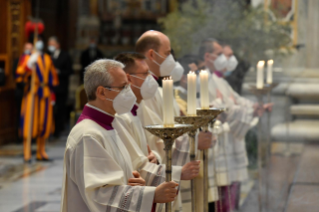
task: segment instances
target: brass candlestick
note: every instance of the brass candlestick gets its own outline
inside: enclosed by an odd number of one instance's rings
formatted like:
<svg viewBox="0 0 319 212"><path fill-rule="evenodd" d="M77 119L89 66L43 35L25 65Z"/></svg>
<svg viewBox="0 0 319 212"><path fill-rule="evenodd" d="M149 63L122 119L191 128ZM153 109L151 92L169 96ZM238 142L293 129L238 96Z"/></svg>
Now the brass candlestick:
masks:
<svg viewBox="0 0 319 212"><path fill-rule="evenodd" d="M258 189L259 211L261 212L263 209L262 199L263 199L262 194L263 180L261 176L262 176L262 148L261 144L263 135L262 134L262 124L261 120L259 120L258 125L258 172L259 172L258 176L259 184ZM278 83L273 83L271 84L266 84L262 89L258 89L255 85L250 85L250 92L255 95L257 99L260 106L263 106L264 102L263 97L267 95L267 100L269 104L271 101L271 92L274 88L278 86ZM266 158L267 172L271 171L270 170L270 151L271 147L270 128L270 112L268 112L267 117L267 129L268 131L266 147ZM270 184L269 180L269 176L267 176L266 185L266 208L268 211L269 207L269 184Z"/></svg>
<svg viewBox="0 0 319 212"><path fill-rule="evenodd" d="M211 119L210 117L196 116L183 116L179 117L175 117L175 121L181 124L192 124L193 126L192 130L188 132L190 144L190 161L192 161L196 160L196 156L195 153L196 149L195 140L196 131L202 126L209 122ZM196 189L196 185L194 180L195 179L191 180L191 185L192 211L195 212L196 212L196 203L195 199Z"/></svg>
<svg viewBox="0 0 319 212"><path fill-rule="evenodd" d="M176 138L193 129L193 125L187 124L176 124L167 126L161 125L151 125L143 127L151 133L160 138L164 141L165 148L164 149L166 153L166 182L168 182L172 180L172 148L174 141ZM165 206L165 211L167 212L171 212L172 210L171 203L166 203Z"/></svg>
<svg viewBox="0 0 319 212"><path fill-rule="evenodd" d="M204 150L202 151L203 161L204 170L203 172L204 178L203 185L204 183L203 196L204 194L203 199L204 212L208 212L208 185L209 187L208 178L208 150ZM203 108L198 108L197 111L197 115L206 117L210 117L209 118L206 124L203 125L202 128L204 131L208 131L208 128L209 124L213 123L215 118L221 113L224 112L224 109L213 108L201 109ZM216 173L215 164L213 164L214 166L214 175L215 185L217 185ZM215 160L213 157L213 161L215 162Z"/></svg>

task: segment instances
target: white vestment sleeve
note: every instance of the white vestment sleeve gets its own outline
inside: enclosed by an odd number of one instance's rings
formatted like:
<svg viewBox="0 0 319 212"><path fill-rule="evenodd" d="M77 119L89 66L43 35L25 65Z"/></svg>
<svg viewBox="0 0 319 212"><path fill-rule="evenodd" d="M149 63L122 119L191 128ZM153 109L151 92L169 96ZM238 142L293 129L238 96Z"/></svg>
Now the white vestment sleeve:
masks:
<svg viewBox="0 0 319 212"><path fill-rule="evenodd" d="M107 150L103 141L99 141L91 136L84 135L71 156L69 165L70 177L77 185L82 197L91 211L111 211L119 208L122 211L130 211L137 212L141 211L150 212L152 207L155 191L155 187L141 186L136 186L134 187L126 185L123 169Z"/></svg>

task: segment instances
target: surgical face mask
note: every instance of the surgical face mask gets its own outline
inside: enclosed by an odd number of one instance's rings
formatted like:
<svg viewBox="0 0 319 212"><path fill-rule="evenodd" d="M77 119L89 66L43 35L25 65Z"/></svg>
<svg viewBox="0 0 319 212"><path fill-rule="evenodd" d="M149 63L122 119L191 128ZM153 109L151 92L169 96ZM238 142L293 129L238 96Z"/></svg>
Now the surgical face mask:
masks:
<svg viewBox="0 0 319 212"><path fill-rule="evenodd" d="M216 70L221 71L225 69L227 65L227 59L225 55L223 54L219 55L214 61L210 61L214 64Z"/></svg>
<svg viewBox="0 0 319 212"><path fill-rule="evenodd" d="M227 77L231 75L233 71L227 71L225 72L224 72L223 76L226 77Z"/></svg>
<svg viewBox="0 0 319 212"><path fill-rule="evenodd" d="M139 79L144 80L144 81L141 87L139 87L135 85L131 84L132 86L137 88L141 90L140 91L141 95L144 100L152 98L155 94L158 88L158 84L154 78L150 75L148 76L144 79L140 77L133 75L129 75L132 77L138 78Z"/></svg>
<svg viewBox="0 0 319 212"><path fill-rule="evenodd" d="M184 71L184 69L179 62L176 62L176 65L171 74L171 76L174 82L176 82L180 81L183 75Z"/></svg>
<svg viewBox="0 0 319 212"><path fill-rule="evenodd" d="M28 55L32 53L31 52L30 50L26 50L25 49L24 54Z"/></svg>
<svg viewBox="0 0 319 212"><path fill-rule="evenodd" d="M160 76L170 76L172 72L176 65L175 61L172 55L171 54L165 58L160 55L160 54L155 51L154 51L158 56L164 59L166 59L160 64L154 60L152 61L155 63L159 66L160 66Z"/></svg>
<svg viewBox="0 0 319 212"><path fill-rule="evenodd" d="M35 47L38 51L42 51L44 47L44 44L42 40L38 40L35 45Z"/></svg>
<svg viewBox="0 0 319 212"><path fill-rule="evenodd" d="M236 68L238 64L238 62L235 56L233 55L228 59L227 64L226 70L231 72L236 69Z"/></svg>
<svg viewBox="0 0 319 212"><path fill-rule="evenodd" d="M96 44L94 43L90 43L89 47L93 49L97 48L96 47Z"/></svg>
<svg viewBox="0 0 319 212"><path fill-rule="evenodd" d="M50 45L49 47L48 45L48 48L49 52L54 53L56 49L55 46Z"/></svg>
<svg viewBox="0 0 319 212"><path fill-rule="evenodd" d="M131 111L136 101L136 98L130 86L129 85L121 91L110 89L108 89L119 93L113 100L108 98L105 99L113 102L114 111L115 109L116 113L120 115Z"/></svg>

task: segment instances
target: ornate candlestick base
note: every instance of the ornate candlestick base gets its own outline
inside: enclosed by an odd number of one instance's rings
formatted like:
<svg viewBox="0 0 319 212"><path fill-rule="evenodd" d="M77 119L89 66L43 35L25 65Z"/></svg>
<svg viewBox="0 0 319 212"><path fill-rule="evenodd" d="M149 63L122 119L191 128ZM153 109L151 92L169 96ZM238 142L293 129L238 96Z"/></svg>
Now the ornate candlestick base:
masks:
<svg viewBox="0 0 319 212"><path fill-rule="evenodd" d="M200 116L183 116L179 117L175 117L175 121L182 124L191 124L194 126L191 131L188 132L190 144L190 160L192 161L196 160L196 156L195 154L196 150L195 139L196 131L202 126L208 123L211 119L210 117ZM196 209L196 195L195 197L196 191L196 186L194 178L192 181L191 179L191 185L192 205L192 211L194 212L198 211Z"/></svg>
<svg viewBox="0 0 319 212"><path fill-rule="evenodd" d="M144 128L149 131L149 132L162 139L163 139L165 147L164 149L166 152L166 181L168 182L172 180L171 173L172 175L172 146L174 142L175 139L185 133L193 129L193 125L187 124L175 124L171 126L157 125L153 125L145 126ZM171 203L166 203L165 206L165 211L167 212L172 212Z"/></svg>
<svg viewBox="0 0 319 212"><path fill-rule="evenodd" d="M202 153L203 158L204 174L203 172L204 177L203 186L204 186L203 193L203 202L204 212L208 212L208 189L209 185L208 180L208 150L203 150L203 155ZM213 108L201 109L203 108L199 108L197 109L197 113L199 116L203 116L208 118L208 119L207 123L202 126L202 128L204 131L208 131L208 129L209 123L214 122L214 120L220 113L224 112L224 109ZM216 176L215 176L214 175L215 184L216 185L217 185ZM216 170L214 170L214 174L215 175L216 175ZM214 169L215 169L215 163L214 165ZM216 159L212 160L215 161L215 160Z"/></svg>

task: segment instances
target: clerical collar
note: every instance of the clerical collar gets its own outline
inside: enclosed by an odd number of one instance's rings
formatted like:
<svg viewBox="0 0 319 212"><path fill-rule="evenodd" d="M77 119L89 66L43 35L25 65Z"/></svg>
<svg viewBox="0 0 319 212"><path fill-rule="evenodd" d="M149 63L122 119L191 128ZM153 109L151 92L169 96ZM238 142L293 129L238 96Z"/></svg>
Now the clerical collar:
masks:
<svg viewBox="0 0 319 212"><path fill-rule="evenodd" d="M153 77L156 81L159 79L152 71L149 71Z"/></svg>
<svg viewBox="0 0 319 212"><path fill-rule="evenodd" d="M131 112L133 116L137 116L137 112L138 108L137 102L136 105L135 103L131 111Z"/></svg>
<svg viewBox="0 0 319 212"><path fill-rule="evenodd" d="M217 77L222 78L223 77L223 73L220 71L214 71L214 73Z"/></svg>
<svg viewBox="0 0 319 212"><path fill-rule="evenodd" d="M113 130L112 123L114 119L114 116L96 107L89 104L86 104L77 122L78 123L86 119L89 119L95 122L107 130Z"/></svg>

